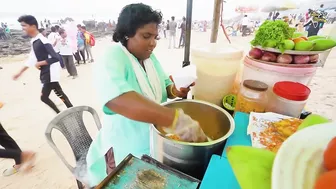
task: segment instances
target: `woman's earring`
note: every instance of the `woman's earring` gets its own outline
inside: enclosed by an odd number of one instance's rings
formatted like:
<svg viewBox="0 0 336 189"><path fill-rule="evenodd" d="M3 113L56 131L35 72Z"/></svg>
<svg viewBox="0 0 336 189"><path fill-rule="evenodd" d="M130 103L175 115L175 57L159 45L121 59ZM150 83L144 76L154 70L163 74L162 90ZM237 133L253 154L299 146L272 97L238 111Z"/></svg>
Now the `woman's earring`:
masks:
<svg viewBox="0 0 336 189"><path fill-rule="evenodd" d="M128 40L130 38L127 36L125 36L125 39Z"/></svg>

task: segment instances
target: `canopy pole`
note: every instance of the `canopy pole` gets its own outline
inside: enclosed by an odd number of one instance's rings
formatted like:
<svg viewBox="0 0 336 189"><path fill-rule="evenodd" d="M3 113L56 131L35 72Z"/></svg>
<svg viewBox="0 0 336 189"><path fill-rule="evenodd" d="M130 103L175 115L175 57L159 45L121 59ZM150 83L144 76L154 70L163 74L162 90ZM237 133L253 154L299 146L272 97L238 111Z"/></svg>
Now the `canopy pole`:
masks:
<svg viewBox="0 0 336 189"><path fill-rule="evenodd" d="M222 5L222 1L224 0L215 0L214 3L213 20L212 28L211 33L210 43L216 43L218 35L219 24L220 18L220 14Z"/></svg>
<svg viewBox="0 0 336 189"><path fill-rule="evenodd" d="M190 65L190 46L191 38L192 20L192 12L193 0L188 0L187 2L187 6L186 23L186 33L184 55L184 60L182 66L183 67Z"/></svg>

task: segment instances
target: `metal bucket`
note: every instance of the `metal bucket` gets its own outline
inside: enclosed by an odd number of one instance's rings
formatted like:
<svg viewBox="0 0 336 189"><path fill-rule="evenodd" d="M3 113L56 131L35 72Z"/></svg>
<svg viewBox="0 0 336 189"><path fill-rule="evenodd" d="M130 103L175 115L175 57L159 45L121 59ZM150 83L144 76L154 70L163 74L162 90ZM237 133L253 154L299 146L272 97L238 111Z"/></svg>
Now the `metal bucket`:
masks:
<svg viewBox="0 0 336 189"><path fill-rule="evenodd" d="M233 132L235 127L233 117L223 109L213 104L202 101L194 100L183 100L179 101L175 101L164 103L161 105L171 108L179 108L183 109L185 113L191 116L195 120L197 120L207 136L214 140L210 142L200 143L191 143L172 140L167 138L153 125L150 130L151 141L150 148L152 157L166 165L167 165L194 177L200 179L202 179L212 155L215 154L221 155L226 141L226 140Z"/></svg>

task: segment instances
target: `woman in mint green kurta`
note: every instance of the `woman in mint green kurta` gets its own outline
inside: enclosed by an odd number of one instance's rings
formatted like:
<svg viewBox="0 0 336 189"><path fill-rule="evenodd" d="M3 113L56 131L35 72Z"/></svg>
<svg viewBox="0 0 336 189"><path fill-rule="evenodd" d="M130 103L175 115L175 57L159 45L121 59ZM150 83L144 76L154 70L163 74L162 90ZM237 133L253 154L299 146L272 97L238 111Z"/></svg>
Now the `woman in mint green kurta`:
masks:
<svg viewBox="0 0 336 189"><path fill-rule="evenodd" d="M158 36L158 26L161 22L162 17L161 13L155 11L149 6L142 4L132 4L125 7L119 16L117 25L113 38L115 42L119 42L108 49L103 59L98 63L96 73L96 82L100 103L104 113L103 126L98 135L92 143L87 156L88 172L88 177L90 181L90 186L94 186L98 184L107 176L106 167L105 154L113 147L115 163L118 164L130 153L139 157L150 152L149 124L166 126L172 130L187 141L205 140L207 139L197 123L182 112L158 105L163 102L166 102L167 98L185 97L189 91L189 88L176 89L172 82L163 70L159 62L152 52L156 45L156 39Z"/></svg>

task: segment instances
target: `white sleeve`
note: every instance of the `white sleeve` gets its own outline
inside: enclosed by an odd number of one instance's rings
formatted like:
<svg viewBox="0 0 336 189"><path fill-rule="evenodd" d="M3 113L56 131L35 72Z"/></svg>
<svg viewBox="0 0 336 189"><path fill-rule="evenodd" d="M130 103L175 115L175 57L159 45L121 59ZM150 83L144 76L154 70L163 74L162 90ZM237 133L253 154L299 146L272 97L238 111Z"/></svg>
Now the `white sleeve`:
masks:
<svg viewBox="0 0 336 189"><path fill-rule="evenodd" d="M35 54L33 50L31 50L29 54L28 60L25 62L25 66L30 67L36 66L34 65L37 63L37 59Z"/></svg>
<svg viewBox="0 0 336 189"><path fill-rule="evenodd" d="M49 35L47 39L52 43L54 43L54 39L55 41L54 37L55 39L54 35L50 34Z"/></svg>
<svg viewBox="0 0 336 189"><path fill-rule="evenodd" d="M48 39L49 38L43 37L45 36L41 36L40 39L43 44L50 44L54 43L56 39L53 39L53 41Z"/></svg>

